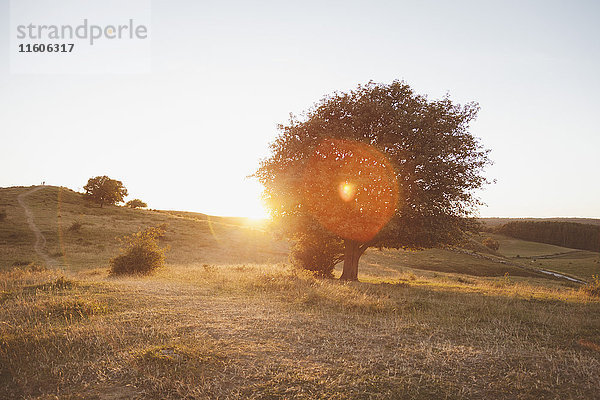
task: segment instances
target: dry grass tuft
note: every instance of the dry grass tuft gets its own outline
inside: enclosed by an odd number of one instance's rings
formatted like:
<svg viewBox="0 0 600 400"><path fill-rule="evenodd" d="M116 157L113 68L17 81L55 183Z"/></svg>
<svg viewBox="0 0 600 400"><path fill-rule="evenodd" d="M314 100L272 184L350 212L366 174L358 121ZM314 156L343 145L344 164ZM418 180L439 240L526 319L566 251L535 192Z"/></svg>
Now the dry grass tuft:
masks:
<svg viewBox="0 0 600 400"><path fill-rule="evenodd" d="M581 339L576 342L579 344L579 345L589 349L600 353L600 345L584 339Z"/></svg>
<svg viewBox="0 0 600 400"><path fill-rule="evenodd" d="M588 296L600 298L600 275L594 275L588 283L581 287L581 291Z"/></svg>

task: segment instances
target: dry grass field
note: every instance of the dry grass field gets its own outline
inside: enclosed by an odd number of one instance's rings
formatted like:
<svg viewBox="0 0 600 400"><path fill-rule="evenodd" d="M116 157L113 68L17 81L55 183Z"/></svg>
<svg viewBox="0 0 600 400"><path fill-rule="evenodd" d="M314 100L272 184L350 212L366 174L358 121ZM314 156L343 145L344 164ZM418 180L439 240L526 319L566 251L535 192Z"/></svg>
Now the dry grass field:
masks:
<svg viewBox="0 0 600 400"><path fill-rule="evenodd" d="M529 264L555 262L559 257L539 260L539 256L564 253L550 249L524 251L529 243L513 243L502 237L498 253L458 249L434 249L422 252L368 250L361 263L358 282L347 283L316 278L287 266L287 243L274 239L267 227L247 220L209 217L203 214L127 209L86 204L78 193L49 186L23 197L46 240L45 253L54 261L47 267L33 249L35 237L16 198L30 188L0 188L0 208L8 215L0 224L0 393L4 398L51 399L237 399L377 399L412 398L531 399L600 399L600 301L582 290L580 285L539 275ZM108 275L108 260L118 253L117 237L151 226L166 226L167 266L151 276L116 278ZM566 272L569 261L554 266Z"/></svg>

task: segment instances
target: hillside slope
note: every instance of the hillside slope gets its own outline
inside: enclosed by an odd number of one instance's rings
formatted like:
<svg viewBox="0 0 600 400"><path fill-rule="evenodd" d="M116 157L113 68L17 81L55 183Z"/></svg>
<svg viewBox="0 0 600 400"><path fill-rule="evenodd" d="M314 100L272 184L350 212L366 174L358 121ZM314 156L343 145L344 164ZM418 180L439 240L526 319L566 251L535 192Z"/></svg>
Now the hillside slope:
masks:
<svg viewBox="0 0 600 400"><path fill-rule="evenodd" d="M117 206L100 207L87 201L81 194L66 188L47 186L30 188L22 187L0 188L0 210L5 210L6 218L0 224L0 268L52 260L53 265L72 270L105 268L111 258L118 254L120 237L151 226L164 226L167 233L162 241L171 248L167 253L167 264L195 266L206 264L220 265L258 263L286 263L288 258L288 243L284 240L275 240L266 223L242 218L217 217L191 212L131 209ZM480 244L484 237L475 235L465 244L464 248L432 249L421 251L387 250L369 249L361 260L360 272L392 277L412 269L479 276L502 276L506 275L539 278L549 278L534 271L541 266L514 255L528 256L522 248L532 247L531 243L492 235L500 239L501 247L497 253ZM577 266L573 268L572 260L547 262L554 271L572 273L579 278L588 279L596 270L596 260L591 256L578 254ZM45 237L42 256L32 251L32 245L37 240L27 222L27 216L19 201L20 195L22 205L28 208L36 226ZM564 252L560 247L534 244L538 256Z"/></svg>
<svg viewBox="0 0 600 400"><path fill-rule="evenodd" d="M167 262L182 265L204 263L227 264L240 262L255 263L284 261L287 257L287 243L274 241L269 233L241 218L210 217L200 214L144 210L113 206L99 207L95 204L87 202L81 194L65 188L47 186L40 190L27 195L31 188L17 187L0 189L0 209L5 209L7 217L0 225L0 265L24 264L43 261L41 257L32 252L32 243L36 240L27 223L25 212L18 202L18 195L30 210L37 225L46 239L45 252L60 266L71 269L105 267L109 259L118 253L120 237L151 226L163 225L167 230L163 242L171 248L167 255Z"/></svg>
<svg viewBox="0 0 600 400"><path fill-rule="evenodd" d="M174 211L135 210L117 206L100 207L87 201L81 194L65 188L47 186L30 188L0 188L0 207L6 210L7 218L0 225L0 264L8 267L14 264L24 265L30 262L43 262L49 257L55 265L72 270L107 267L109 259L118 253L120 237L151 226L164 226L167 231L162 243L170 247L167 256L167 263L181 265L267 263L287 262L288 244L283 240L275 240L264 224L242 218L214 217L199 213ZM361 269L367 272L395 276L408 269L418 269L454 273L463 273L480 276L503 276L508 273L513 276L542 277L532 270L508 263L495 256L482 257L478 254L490 251L474 242L476 251L466 252L453 249L432 249L423 251L383 250L370 249L361 260ZM44 254L40 256L32 252L32 244L36 240L27 222L26 215L18 200L19 195L23 203L30 211L37 226L45 238Z"/></svg>

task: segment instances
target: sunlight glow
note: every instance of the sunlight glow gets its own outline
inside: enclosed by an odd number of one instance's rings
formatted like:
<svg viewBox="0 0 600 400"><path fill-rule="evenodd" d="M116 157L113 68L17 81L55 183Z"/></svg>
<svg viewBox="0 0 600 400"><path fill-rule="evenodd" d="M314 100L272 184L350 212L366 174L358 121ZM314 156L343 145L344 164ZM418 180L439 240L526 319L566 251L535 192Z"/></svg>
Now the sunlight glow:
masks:
<svg viewBox="0 0 600 400"><path fill-rule="evenodd" d="M211 215L217 216L250 218L258 221L270 218L270 215L262 199L262 193L263 189L262 185L254 180L244 179L240 179L234 184L220 186L220 193L222 197L207 198L203 193L206 187L210 187L214 184L209 181L201 185L197 185L197 191L193 197L194 200L202 198L203 204L195 206L187 206L192 211L197 211Z"/></svg>
<svg viewBox="0 0 600 400"><path fill-rule="evenodd" d="M385 155L372 146L356 141L333 139L326 139L319 144L307 165L301 185L308 212L327 230L345 239L349 239L364 243L372 239L390 219L395 212L400 197L398 184L395 172Z"/></svg>
<svg viewBox="0 0 600 400"><path fill-rule="evenodd" d="M355 192L355 186L347 181L340 184L339 191L341 197L343 201L347 202L350 201L354 198Z"/></svg>

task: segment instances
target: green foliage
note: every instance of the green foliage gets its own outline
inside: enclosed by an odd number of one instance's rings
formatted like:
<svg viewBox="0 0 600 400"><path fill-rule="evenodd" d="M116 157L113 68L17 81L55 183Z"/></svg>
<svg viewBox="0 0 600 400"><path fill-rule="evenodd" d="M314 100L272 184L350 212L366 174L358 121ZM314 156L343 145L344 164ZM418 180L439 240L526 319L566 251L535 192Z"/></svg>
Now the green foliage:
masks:
<svg viewBox="0 0 600 400"><path fill-rule="evenodd" d="M482 244L491 249L495 251L497 251L498 250L500 246L499 241L495 239L490 237L485 237L487 238L483 239Z"/></svg>
<svg viewBox="0 0 600 400"><path fill-rule="evenodd" d="M515 238L536 242L583 250L596 251L600 251L600 226L570 222L540 221L512 221L501 226L496 229L498 233Z"/></svg>
<svg viewBox="0 0 600 400"><path fill-rule="evenodd" d="M127 207L132 208L146 208L147 206L147 204L141 200L139 199L135 199L128 201L126 204Z"/></svg>
<svg viewBox="0 0 600 400"><path fill-rule="evenodd" d="M310 271L317 276L331 278L335 265L343 259L344 250L342 241L338 238L330 234L322 228L315 226L311 229L307 229L300 234L296 236L296 241L291 248L290 253L290 260L293 266L302 269Z"/></svg>
<svg viewBox="0 0 600 400"><path fill-rule="evenodd" d="M585 293L590 296L596 297L600 297L600 275L593 275L591 280L585 285L580 289Z"/></svg>
<svg viewBox="0 0 600 400"><path fill-rule="evenodd" d="M151 227L141 231L137 232L121 239L122 247L122 253L109 261L111 266L110 272L115 275L134 274L148 274L161 267L164 266L166 248L159 247L158 239L164 235L164 229L160 227Z"/></svg>
<svg viewBox="0 0 600 400"><path fill-rule="evenodd" d="M97 203L102 207L105 204L114 205L124 201L124 197L128 194L126 189L121 181L111 179L107 176L99 176L89 179L86 185L84 186L85 194L88 198Z"/></svg>

